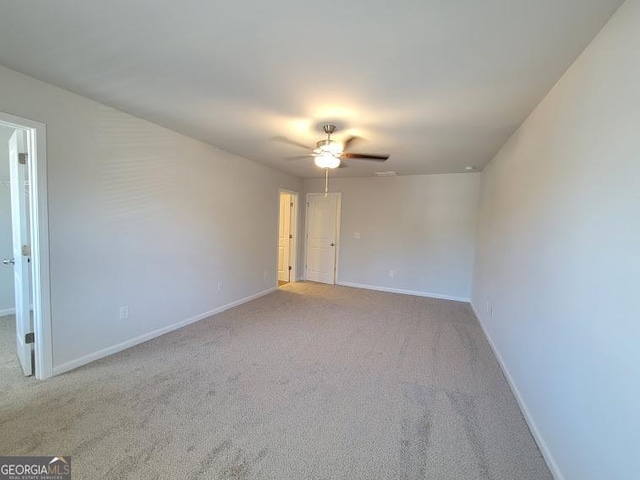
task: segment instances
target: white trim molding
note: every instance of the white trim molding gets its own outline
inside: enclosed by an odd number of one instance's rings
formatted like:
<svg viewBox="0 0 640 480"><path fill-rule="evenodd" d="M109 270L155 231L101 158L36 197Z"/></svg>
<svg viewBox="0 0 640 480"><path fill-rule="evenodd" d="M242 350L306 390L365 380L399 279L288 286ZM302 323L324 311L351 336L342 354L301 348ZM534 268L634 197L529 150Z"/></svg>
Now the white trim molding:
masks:
<svg viewBox="0 0 640 480"><path fill-rule="evenodd" d="M386 292L391 293L395 293L415 296L439 299L469 303L470 299L469 298L429 292L415 291L377 286L367 285L356 283L339 281L335 284L342 286Z"/></svg>
<svg viewBox="0 0 640 480"><path fill-rule="evenodd" d="M75 369L100 359L111 355L145 342L170 332L210 317L219 313L261 297L278 290L277 286L268 289L222 306L186 319L126 341L86 355L57 366L53 367L53 374L58 375Z"/></svg>
<svg viewBox="0 0 640 480"><path fill-rule="evenodd" d="M470 302L471 307L496 358L503 372L511 390L516 400L534 438L555 480L566 480L561 472L557 463L536 424L523 398L500 353L486 328L481 316L473 303Z"/></svg>
<svg viewBox="0 0 640 480"><path fill-rule="evenodd" d="M10 308L6 309L0 310L0 317L4 316L11 315L15 314L15 308Z"/></svg>

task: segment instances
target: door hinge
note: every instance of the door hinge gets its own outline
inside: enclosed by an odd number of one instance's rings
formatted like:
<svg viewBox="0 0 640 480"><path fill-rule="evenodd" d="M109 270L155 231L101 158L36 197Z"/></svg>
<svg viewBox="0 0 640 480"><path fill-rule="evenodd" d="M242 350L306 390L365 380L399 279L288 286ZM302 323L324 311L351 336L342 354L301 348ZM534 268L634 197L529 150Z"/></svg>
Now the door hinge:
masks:
<svg viewBox="0 0 640 480"><path fill-rule="evenodd" d="M22 255L25 256L30 256L31 254L31 249L29 245L23 245L21 249Z"/></svg>
<svg viewBox="0 0 640 480"><path fill-rule="evenodd" d="M293 207L294 205L294 204L292 201L290 204L290 207Z"/></svg>
<svg viewBox="0 0 640 480"><path fill-rule="evenodd" d="M292 270L292 266L290 266L288 268L290 272Z"/></svg>
<svg viewBox="0 0 640 480"><path fill-rule="evenodd" d="M289 234L289 239L292 239L293 237L293 235L291 234Z"/></svg>
<svg viewBox="0 0 640 480"><path fill-rule="evenodd" d="M25 334L25 343L27 344L31 344L35 343L35 337L34 332L29 333Z"/></svg>
<svg viewBox="0 0 640 480"><path fill-rule="evenodd" d="M18 163L22 165L26 165L28 157L28 153L18 153Z"/></svg>

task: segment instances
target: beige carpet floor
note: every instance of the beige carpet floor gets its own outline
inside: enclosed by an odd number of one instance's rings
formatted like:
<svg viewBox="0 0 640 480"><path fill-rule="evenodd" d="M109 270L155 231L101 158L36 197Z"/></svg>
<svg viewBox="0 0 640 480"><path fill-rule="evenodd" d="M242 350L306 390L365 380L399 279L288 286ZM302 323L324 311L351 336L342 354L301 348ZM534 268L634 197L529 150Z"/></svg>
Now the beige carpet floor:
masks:
<svg viewBox="0 0 640 480"><path fill-rule="evenodd" d="M309 283L293 283L269 295L115 355L44 382L20 377L17 362L12 366L5 352L0 360L3 388L0 397L0 455L72 455L74 479L352 479L525 480L552 479L475 317L468 304Z"/></svg>
<svg viewBox="0 0 640 480"><path fill-rule="evenodd" d="M0 402L2 401L5 394L10 390L14 388L18 388L29 382L29 379L23 378L16 351L15 315L9 315L0 317Z"/></svg>

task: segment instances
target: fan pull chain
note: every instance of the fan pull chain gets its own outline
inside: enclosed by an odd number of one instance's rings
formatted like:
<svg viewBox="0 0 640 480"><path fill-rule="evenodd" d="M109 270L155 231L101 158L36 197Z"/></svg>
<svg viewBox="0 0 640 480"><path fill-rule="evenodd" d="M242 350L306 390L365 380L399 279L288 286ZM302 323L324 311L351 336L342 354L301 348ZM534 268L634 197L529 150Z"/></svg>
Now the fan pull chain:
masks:
<svg viewBox="0 0 640 480"><path fill-rule="evenodd" d="M328 178L329 170L327 167L325 170L325 197L327 197L328 193Z"/></svg>

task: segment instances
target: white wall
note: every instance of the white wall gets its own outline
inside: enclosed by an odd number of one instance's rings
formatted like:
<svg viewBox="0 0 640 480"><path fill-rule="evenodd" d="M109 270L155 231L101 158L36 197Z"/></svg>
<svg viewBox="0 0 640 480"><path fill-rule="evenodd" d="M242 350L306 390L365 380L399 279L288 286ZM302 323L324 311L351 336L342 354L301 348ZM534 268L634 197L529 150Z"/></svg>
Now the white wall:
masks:
<svg viewBox="0 0 640 480"><path fill-rule="evenodd" d="M11 209L10 188L8 183L9 179L9 155L8 142L10 137L13 132L12 128L5 127L0 125L0 260L13 257L12 246ZM5 314L15 308L13 268L10 266L0 265L0 315Z"/></svg>
<svg viewBox="0 0 640 480"><path fill-rule="evenodd" d="M624 479L639 478L638 449L640 442L640 317L637 300L640 271L640 0L628 0L482 174L478 237L472 301L505 366L546 452L566 480ZM493 305L493 317L486 311L487 300Z"/></svg>
<svg viewBox="0 0 640 480"><path fill-rule="evenodd" d="M330 192L342 192L342 202L339 249L339 263L338 282L392 290L400 290L419 294L466 299L470 299L473 261L476 214L480 174L462 174L406 176L382 178L330 178ZM324 192L324 180L304 180L305 193ZM354 238L354 232L360 232L360 240ZM395 275L392 279L389 274L392 269Z"/></svg>
<svg viewBox="0 0 640 480"><path fill-rule="evenodd" d="M278 172L7 69L0 66L0 111L47 123L48 173L54 371L59 371L95 357L96 352L108 353L110 348L276 286L277 243L279 187L301 191L300 180ZM131 317L125 321L118 320L118 308L128 304ZM222 293L217 292L218 282L224 282Z"/></svg>

